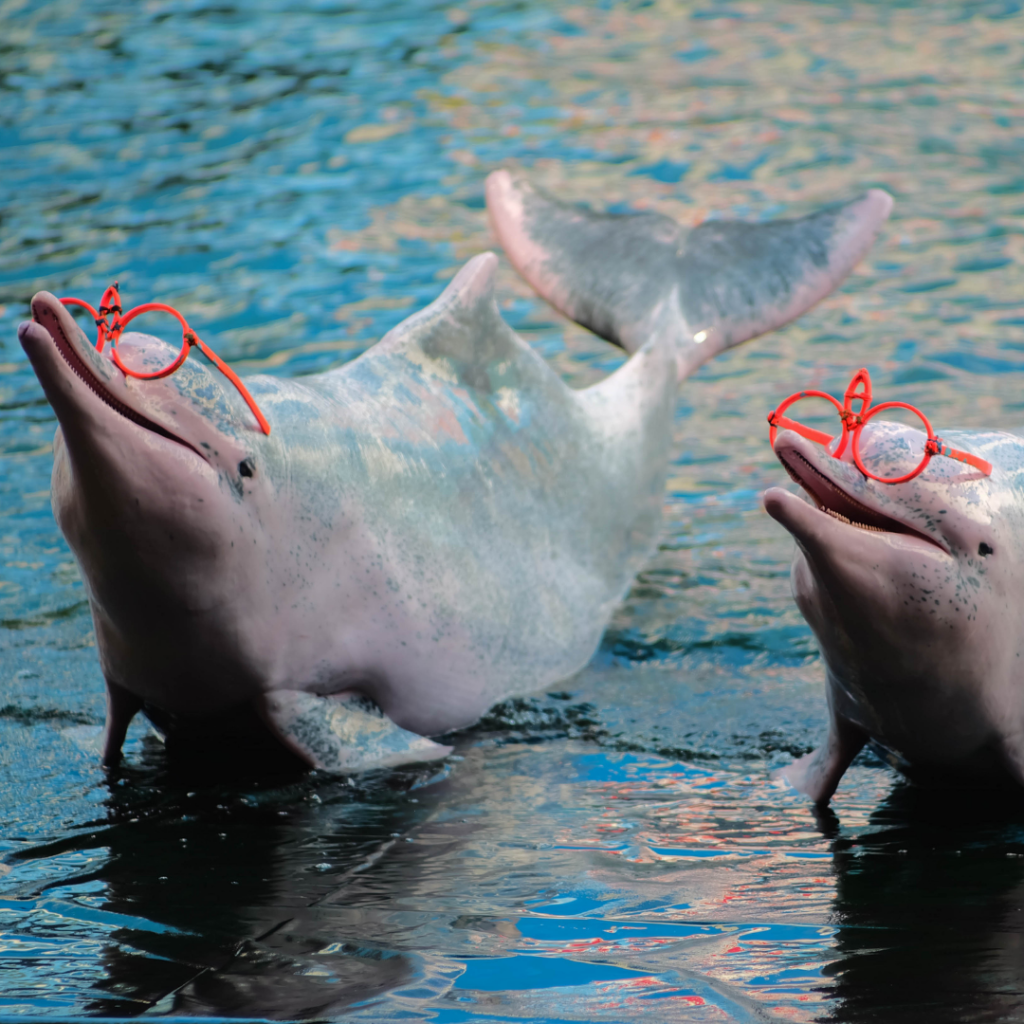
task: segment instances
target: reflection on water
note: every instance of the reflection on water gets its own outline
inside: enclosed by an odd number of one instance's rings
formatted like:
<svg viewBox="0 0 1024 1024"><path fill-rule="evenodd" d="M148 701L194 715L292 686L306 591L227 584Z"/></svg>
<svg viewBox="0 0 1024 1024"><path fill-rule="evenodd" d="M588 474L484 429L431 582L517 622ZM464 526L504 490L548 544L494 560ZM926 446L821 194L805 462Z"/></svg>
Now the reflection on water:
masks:
<svg viewBox="0 0 1024 1024"><path fill-rule="evenodd" d="M800 797L768 782L763 771L614 751L567 737L573 716L558 714L556 697L546 705L547 739L510 740L512 728L462 737L458 759L433 776L409 771L350 783L305 775L229 778L217 786L171 765L154 741L145 741L105 790L102 818L11 855L2 912L7 919L5 998L10 1009L131 1016L149 1007L171 1015L472 1020L736 1019L993 1020L1012 1015L1024 977L1019 951L1020 895L1024 888L1024 815L972 797L926 794L869 767L855 768L839 813L814 817ZM604 681L582 681L595 696Z"/></svg>
<svg viewBox="0 0 1024 1024"><path fill-rule="evenodd" d="M837 960L828 973L835 977L845 1020L878 1019L883 1010L892 1019L979 1021L1012 1020L1019 1016L1024 975L1021 936L1024 925L1024 815L1018 795L1012 802L970 793L930 793L901 783L871 818L872 829L853 840L834 844L837 879L835 918L841 923L836 936Z"/></svg>
<svg viewBox="0 0 1024 1024"><path fill-rule="evenodd" d="M788 596L789 538L758 509L757 492L782 477L767 445L764 414L800 385L841 392L853 368L868 364L877 392L921 406L937 426L1014 426L1024 420L1021 129L1024 13L1010 0L917 4L647 0L585 4L494 1L327 2L1 3L0 145L0 763L0 1018L140 1015L443 1021L690 1020L981 1021L1015 1019L1024 1004L1024 809L1017 798L927 793L902 782L865 752L823 816L769 780L768 769L813 746L825 728L822 673L811 637ZM82 585L48 507L53 417L13 335L34 288L92 297L117 276L129 302L171 301L218 352L248 372L298 375L341 364L437 294L462 260L488 246L482 179L497 166L518 166L564 197L615 210L655 208L689 224L716 215L764 217L798 213L878 184L897 197L890 230L842 290L797 324L709 364L683 389L662 545L619 610L593 665L559 692L505 706L455 740L459 755L444 766L347 781L295 773L285 761L254 773L175 756L135 724L120 773L103 775L94 750L103 692ZM540 304L506 267L498 288L504 316L575 385L587 384L618 364L619 355Z"/></svg>

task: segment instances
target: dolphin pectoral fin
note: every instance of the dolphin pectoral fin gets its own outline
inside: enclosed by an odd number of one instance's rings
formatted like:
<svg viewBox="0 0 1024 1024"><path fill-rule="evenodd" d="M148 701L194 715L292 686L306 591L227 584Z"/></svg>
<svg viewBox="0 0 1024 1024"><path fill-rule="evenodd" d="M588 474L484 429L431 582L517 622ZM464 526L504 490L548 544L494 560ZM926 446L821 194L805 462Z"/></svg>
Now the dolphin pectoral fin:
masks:
<svg viewBox="0 0 1024 1024"><path fill-rule="evenodd" d="M774 775L783 778L799 791L810 797L816 805L823 806L829 802L847 768L868 739L867 733L846 720L834 718L830 725L828 737L824 743L813 751L795 760L789 765L777 771Z"/></svg>
<svg viewBox="0 0 1024 1024"><path fill-rule="evenodd" d="M107 703L105 727L101 743L102 757L101 763L109 768L115 766L121 761L121 750L128 727L135 714L142 708L142 700L126 689L107 679Z"/></svg>
<svg viewBox="0 0 1024 1024"><path fill-rule="evenodd" d="M281 742L312 767L330 772L349 773L439 759L451 753L452 749L399 727L377 709L358 698L344 699L317 696L299 691L275 691L256 698L256 710Z"/></svg>
<svg viewBox="0 0 1024 1024"><path fill-rule="evenodd" d="M560 201L502 170L487 178L487 204L492 226L513 265L535 290L567 316L631 353L642 347L655 327L660 330L665 308L671 311L685 373L719 352L796 318L836 288L869 248L891 209L892 197L877 188L852 201L831 206L803 218L756 223L713 220L689 230L657 213L603 215Z"/></svg>

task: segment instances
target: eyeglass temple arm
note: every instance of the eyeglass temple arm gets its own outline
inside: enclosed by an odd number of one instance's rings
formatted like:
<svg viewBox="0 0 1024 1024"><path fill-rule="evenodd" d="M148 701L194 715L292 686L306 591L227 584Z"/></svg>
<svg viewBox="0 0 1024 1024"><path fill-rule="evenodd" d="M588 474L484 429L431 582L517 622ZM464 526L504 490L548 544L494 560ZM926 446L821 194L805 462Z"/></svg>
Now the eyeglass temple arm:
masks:
<svg viewBox="0 0 1024 1024"><path fill-rule="evenodd" d="M827 446L834 440L833 436L790 419L786 416L773 413L769 418L770 425L777 429L788 429L797 433L801 436L816 443Z"/></svg>
<svg viewBox="0 0 1024 1024"><path fill-rule="evenodd" d="M928 447L932 454L945 456L969 465L977 469L987 476L991 475L993 468L989 462L977 456L950 447L940 438L929 439Z"/></svg>
<svg viewBox="0 0 1024 1024"><path fill-rule="evenodd" d="M235 372L225 363L196 335L192 332L197 344L202 351L235 386L253 413L263 433L268 436L272 433L269 423L263 415L249 392Z"/></svg>

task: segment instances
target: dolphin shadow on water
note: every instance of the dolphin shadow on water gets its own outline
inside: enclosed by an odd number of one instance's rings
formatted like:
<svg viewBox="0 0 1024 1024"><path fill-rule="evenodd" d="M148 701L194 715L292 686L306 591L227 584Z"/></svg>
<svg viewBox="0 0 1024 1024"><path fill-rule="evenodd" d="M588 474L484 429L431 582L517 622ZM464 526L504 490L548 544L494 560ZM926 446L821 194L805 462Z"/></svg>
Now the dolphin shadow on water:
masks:
<svg viewBox="0 0 1024 1024"><path fill-rule="evenodd" d="M824 972L835 980L828 994L838 1001L832 1019L848 1024L957 1024L1018 1020L1024 995L1024 803L1018 791L1011 801L998 792L986 793L963 788L939 790L901 781L874 812L864 834L834 839L833 850L837 887L834 908L837 959Z"/></svg>
<svg viewBox="0 0 1024 1024"><path fill-rule="evenodd" d="M105 972L83 1010L99 1016L133 1016L141 1012L290 1020L332 1019L386 998L391 1014L443 996L462 969L458 955L438 956L435 947L460 926L446 917L422 939L402 918L402 911L417 906L439 869L447 877L461 850L472 848L479 825L450 811L463 805L493 747L572 734L581 720L593 725L591 705L566 705L562 694L547 714L530 716L525 736L520 700L498 706L475 727L448 739L466 755L455 771L419 764L366 772L357 781L316 772L257 726L224 735L220 717L195 721L161 739L151 734L143 740L141 754L107 772L106 818L95 831L72 839L75 850L104 849L106 863L87 877L104 885L101 925L115 916L124 925L113 932L101 956ZM61 851L44 843L13 859L45 859ZM47 898L45 888L19 894Z"/></svg>
<svg viewBox="0 0 1024 1024"><path fill-rule="evenodd" d="M132 379L87 341L68 310L51 293L38 293L18 334L60 423L54 443L53 509L85 580L108 697L104 763L116 764L129 720L142 709L169 735L216 716L265 729L310 766L342 773L444 757L451 749L428 738L473 724L497 701L546 688L572 676L590 660L615 607L658 539L678 383L716 353L790 321L838 286L868 249L892 204L880 190L800 219L754 224L711 221L689 231L660 215L602 216L556 201L502 171L488 180L488 208L497 234L513 263L539 292L574 319L627 350L627 363L595 386L574 392L501 319L492 290L497 257L485 253L468 262L434 304L415 314L354 361L327 373L293 380L254 376L245 382L271 427L267 435L227 377L193 358L162 379ZM165 342L134 332L120 339L121 358L149 370L170 362Z"/></svg>
<svg viewBox="0 0 1024 1024"><path fill-rule="evenodd" d="M101 955L104 970L83 1010L97 1016L134 1016L141 1012L276 1019L324 1019L387 994L400 1001L403 988L415 988L417 1000L450 987L452 967L438 958L388 942L391 936L358 924L358 904L381 902L374 886L412 884L419 866L412 846L403 841L429 818L446 791L443 777L430 783L432 768L423 766L370 773L365 788L313 773L298 759L267 764L257 777L238 764L237 751L180 758L150 737L140 758L110 771L105 827L74 839L75 849L103 848L106 858L88 877L105 885L102 909L94 910L100 924L115 925ZM339 925L337 914L318 930L317 906L332 898L344 900L349 917ZM45 843L17 859L49 857L61 852ZM211 766L225 774L215 785L210 783ZM47 899L46 890L21 895Z"/></svg>

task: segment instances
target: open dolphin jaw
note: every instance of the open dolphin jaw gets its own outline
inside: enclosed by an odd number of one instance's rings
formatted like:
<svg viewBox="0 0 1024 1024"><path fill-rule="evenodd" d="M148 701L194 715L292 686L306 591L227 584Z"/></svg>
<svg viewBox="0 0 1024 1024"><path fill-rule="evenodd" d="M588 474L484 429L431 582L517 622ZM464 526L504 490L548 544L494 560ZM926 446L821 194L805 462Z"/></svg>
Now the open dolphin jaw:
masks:
<svg viewBox="0 0 1024 1024"><path fill-rule="evenodd" d="M800 452L788 450L783 454L777 451L776 455L793 480L798 483L811 498L819 510L838 521L864 531L874 533L891 533L913 536L945 550L935 539L875 510L871 509L844 491L833 481L813 465ZM799 469L787 459L799 460ZM799 470L810 471L806 478Z"/></svg>
<svg viewBox="0 0 1024 1024"><path fill-rule="evenodd" d="M140 426L183 446L194 452L205 461L209 461L196 447L126 405L107 391L78 355L58 322L56 326L59 337L50 332L58 351L74 373L90 388L97 397L116 412Z"/></svg>

